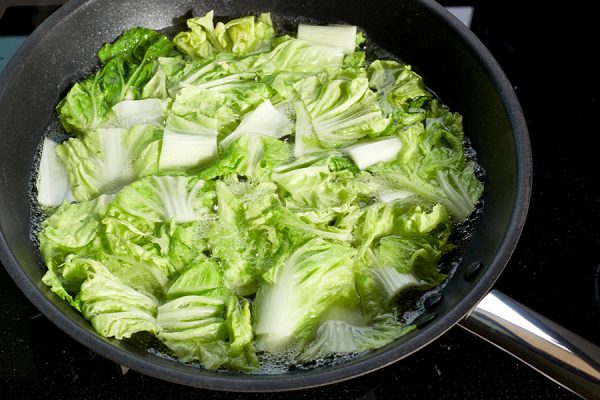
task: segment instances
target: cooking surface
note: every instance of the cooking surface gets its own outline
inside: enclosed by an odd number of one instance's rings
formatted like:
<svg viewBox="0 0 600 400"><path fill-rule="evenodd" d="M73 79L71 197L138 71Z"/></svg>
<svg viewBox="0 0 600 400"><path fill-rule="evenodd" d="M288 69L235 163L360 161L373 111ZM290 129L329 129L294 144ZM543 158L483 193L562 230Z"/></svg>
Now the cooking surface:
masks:
<svg viewBox="0 0 600 400"><path fill-rule="evenodd" d="M534 171L533 195L525 229L515 253L495 287L594 342L600 344L600 192L597 110L598 106L596 68L588 59L588 53L573 50L575 40L592 45L591 12L561 8L532 11L522 10L516 1L441 1L444 6L473 6L471 28L492 52L506 72L521 102L529 127L533 149ZM353 400L402 399L572 399L576 397L508 355L457 327L412 356L376 372L342 383L321 388L281 394L241 394L213 392L180 386L129 371L91 352L62 332L37 311L19 290L4 270L0 267L0 392L4 398L151 399L200 397L204 399L272 399L319 398ZM20 42L57 7L50 5L61 1L11 0L0 21L0 69L4 66Z"/></svg>

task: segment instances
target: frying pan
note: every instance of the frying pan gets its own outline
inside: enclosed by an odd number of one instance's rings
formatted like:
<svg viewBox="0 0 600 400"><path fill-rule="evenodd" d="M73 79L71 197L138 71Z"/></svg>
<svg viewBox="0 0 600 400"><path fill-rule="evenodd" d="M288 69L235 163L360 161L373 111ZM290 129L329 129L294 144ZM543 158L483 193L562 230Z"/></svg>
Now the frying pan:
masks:
<svg viewBox="0 0 600 400"><path fill-rule="evenodd" d="M5 268L28 298L54 323L85 346L107 358L143 373L173 382L202 388L238 391L282 391L329 384L361 375L395 362L420 349L457 324L506 349L541 372L583 397L598 398L600 391L600 351L596 346L546 319L491 288L511 256L524 224L531 191L532 170L530 145L524 117L512 88L496 61L474 35L436 3L428 0L368 1L260 0L242 1L220 0L179 0L164 2L157 0L71 0L38 28L15 55L0 79L0 255ZM98 64L95 54L102 44L113 40L127 27L138 26L160 29L178 24L184 16L204 13L213 8L217 15L239 15L269 10L276 15L308 17L331 23L342 22L362 26L373 41L410 63L444 102L464 115L465 129L487 174L483 212L461 263L440 295L429 298L425 311L416 321L418 329L383 348L342 364L275 375L258 376L227 372L208 371L155 356L127 343L99 336L82 316L51 293L41 280L44 270L30 235L29 190L36 149L54 112L53 108L72 83L88 74Z"/></svg>

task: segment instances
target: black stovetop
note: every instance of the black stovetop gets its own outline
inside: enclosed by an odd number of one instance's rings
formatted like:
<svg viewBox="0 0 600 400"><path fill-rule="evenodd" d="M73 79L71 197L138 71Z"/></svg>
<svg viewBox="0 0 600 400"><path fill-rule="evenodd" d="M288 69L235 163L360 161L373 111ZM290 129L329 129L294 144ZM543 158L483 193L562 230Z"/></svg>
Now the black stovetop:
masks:
<svg viewBox="0 0 600 400"><path fill-rule="evenodd" d="M440 1L445 6L474 6L472 29L497 58L514 86L527 118L533 147L534 175L533 195L526 225L515 254L495 287L600 345L600 195L598 129L597 67L588 59L596 50L593 13L569 3L552 8L523 8L527 1L483 1ZM121 367L91 352L62 332L37 311L11 280L4 269L0 267L0 398L68 399L155 399L176 398L231 399L282 399L305 398L360 400L409 399L572 399L576 397L515 359L459 328L455 328L416 354L374 373L342 383L320 388L281 394L242 394L215 392L176 385L130 371L124 374ZM26 35L57 7L9 7L0 21L0 39L17 35ZM24 4L36 4L36 0L28 0ZM589 51L574 50L588 46Z"/></svg>

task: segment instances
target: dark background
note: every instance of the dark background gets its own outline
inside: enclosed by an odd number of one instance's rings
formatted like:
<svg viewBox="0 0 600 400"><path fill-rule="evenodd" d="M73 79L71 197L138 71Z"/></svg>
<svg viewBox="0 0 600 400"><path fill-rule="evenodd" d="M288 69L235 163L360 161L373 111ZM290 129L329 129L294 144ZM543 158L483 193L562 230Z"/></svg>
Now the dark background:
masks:
<svg viewBox="0 0 600 400"><path fill-rule="evenodd" d="M524 109L531 136L534 165L533 195L526 225L515 254L496 285L500 290L600 345L600 200L599 159L598 65L590 60L598 54L597 23L589 7L574 3L533 8L533 2L512 1L440 1L444 6L475 6L472 29L496 57L511 81ZM97 399L157 399L174 398L233 399L321 399L368 400L397 398L408 399L572 399L576 397L515 359L459 328L455 328L419 352L387 368L347 382L322 388L279 394L240 394L215 392L179 386L130 371L123 375L120 366L90 352L57 328L37 311L9 278L4 269L0 267L0 398ZM36 5L36 0L13 1L0 20L0 36L26 35L50 13L56 6L17 7L13 4Z"/></svg>

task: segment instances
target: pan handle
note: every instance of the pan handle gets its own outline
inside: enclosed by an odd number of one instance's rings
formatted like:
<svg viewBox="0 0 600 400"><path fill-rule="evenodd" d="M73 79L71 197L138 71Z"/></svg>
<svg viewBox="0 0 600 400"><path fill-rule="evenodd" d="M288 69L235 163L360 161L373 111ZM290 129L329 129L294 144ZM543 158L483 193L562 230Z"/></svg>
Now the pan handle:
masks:
<svg viewBox="0 0 600 400"><path fill-rule="evenodd" d="M576 394L587 399L600 399L600 348L505 295L497 290L492 290L458 325L482 338L519 359L549 378Z"/></svg>

